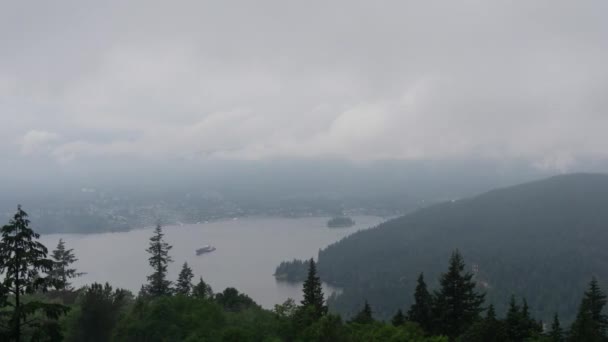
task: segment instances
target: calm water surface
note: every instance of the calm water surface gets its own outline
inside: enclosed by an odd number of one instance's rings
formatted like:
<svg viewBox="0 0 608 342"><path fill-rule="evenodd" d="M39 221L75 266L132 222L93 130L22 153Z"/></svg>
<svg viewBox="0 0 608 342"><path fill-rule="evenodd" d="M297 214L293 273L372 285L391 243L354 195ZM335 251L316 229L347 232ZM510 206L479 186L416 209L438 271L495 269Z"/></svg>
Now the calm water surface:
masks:
<svg viewBox="0 0 608 342"><path fill-rule="evenodd" d="M375 226L384 220L378 217L360 216L354 218L357 224L351 228L326 228L327 218L243 218L202 224L164 227L165 238L173 247L170 253L174 261L169 267L169 277L175 281L184 261L188 263L194 272L196 281L201 276L218 292L227 287L234 287L247 294L264 307L269 308L290 298L301 301L301 284L291 284L275 281L273 275L275 268L281 261L317 257L318 250L356 231ZM151 271L147 260L149 255L145 252L152 232L152 227L127 232L84 235L76 234L58 234L42 235L41 240L51 251L62 237L69 248L73 248L78 260L76 267L87 274L73 281L75 286L98 282L110 282L113 286L129 289L137 293ZM208 244L218 248L212 253L196 256L194 250ZM336 290L326 286L326 294Z"/></svg>

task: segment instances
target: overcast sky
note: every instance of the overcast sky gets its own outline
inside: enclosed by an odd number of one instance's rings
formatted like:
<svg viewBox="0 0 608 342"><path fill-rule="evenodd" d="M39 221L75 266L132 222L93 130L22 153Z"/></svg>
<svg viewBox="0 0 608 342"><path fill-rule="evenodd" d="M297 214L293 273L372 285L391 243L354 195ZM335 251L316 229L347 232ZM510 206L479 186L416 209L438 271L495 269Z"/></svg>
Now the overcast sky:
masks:
<svg viewBox="0 0 608 342"><path fill-rule="evenodd" d="M136 157L163 161L170 158L201 159L344 158L356 160L401 159L524 159L541 168L567 169L582 159L606 159L608 149L608 1L594 1L353 1L18 1L0 0L0 156L18 160L38 160L68 166L92 158L118 161Z"/></svg>

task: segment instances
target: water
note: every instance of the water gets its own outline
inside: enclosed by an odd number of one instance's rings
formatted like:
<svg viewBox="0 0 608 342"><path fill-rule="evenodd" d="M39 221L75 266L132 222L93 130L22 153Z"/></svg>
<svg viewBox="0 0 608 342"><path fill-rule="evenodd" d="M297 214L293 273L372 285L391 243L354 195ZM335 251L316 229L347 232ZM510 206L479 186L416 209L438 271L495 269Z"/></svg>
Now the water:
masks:
<svg viewBox="0 0 608 342"><path fill-rule="evenodd" d="M289 298L301 301L301 285L275 281L273 275L275 268L282 260L317 258L318 250L358 230L368 228L383 222L380 217L360 216L354 218L357 225L347 228L326 228L327 218L245 218L201 224L163 227L166 241L173 246L170 252L174 262L169 265L169 278L175 280L184 262L188 262L194 273L196 282L200 276L218 292L227 287L234 287L250 296L261 305L269 309ZM63 238L68 248L73 248L78 260L74 267L87 274L73 280L74 287L96 282L108 282L114 286L131 290L136 294L152 270L148 264L148 255L146 251L153 228L148 228L126 232L83 235L79 234L51 234L42 236L41 241L51 250L55 248L59 238ZM199 256L195 256L195 250L207 244L215 246L217 251ZM325 294L337 290L325 285Z"/></svg>

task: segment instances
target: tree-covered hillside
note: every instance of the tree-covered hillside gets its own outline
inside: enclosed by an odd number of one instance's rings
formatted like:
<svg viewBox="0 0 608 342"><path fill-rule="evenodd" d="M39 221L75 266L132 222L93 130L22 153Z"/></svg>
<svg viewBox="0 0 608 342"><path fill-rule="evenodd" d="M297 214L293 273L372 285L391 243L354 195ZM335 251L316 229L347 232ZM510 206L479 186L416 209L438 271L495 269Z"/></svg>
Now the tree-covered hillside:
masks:
<svg viewBox="0 0 608 342"><path fill-rule="evenodd" d="M418 274L423 271L431 289L438 285L438 277L450 252L458 247L466 257L470 272L474 271L478 286L487 292L487 299L496 305L498 313L505 313L509 296L525 297L536 316L548 321L556 310L567 321L574 319L580 296L572 296L594 275L602 285L608 281L608 224L608 176L599 174L571 174L493 191L475 197L436 205L384 223L373 229L358 232L319 252L319 273L326 282L345 288L342 295L331 299L330 308L349 316L361 308L363 296L376 305L376 314L389 318L397 309L409 306ZM286 278L285 265L281 272Z"/></svg>

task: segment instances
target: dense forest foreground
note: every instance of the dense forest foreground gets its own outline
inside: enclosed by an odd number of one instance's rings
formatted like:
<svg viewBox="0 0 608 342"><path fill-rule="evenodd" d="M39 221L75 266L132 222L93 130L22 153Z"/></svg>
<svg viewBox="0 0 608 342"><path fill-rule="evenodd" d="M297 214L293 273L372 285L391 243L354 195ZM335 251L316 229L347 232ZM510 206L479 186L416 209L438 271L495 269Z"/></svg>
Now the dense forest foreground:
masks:
<svg viewBox="0 0 608 342"><path fill-rule="evenodd" d="M343 341L606 341L608 321L603 312L607 299L596 279L591 280L579 305L576 318L568 331L562 328L557 313L549 324L538 321L531 315L526 299L511 298L508 312L504 318L498 318L493 305L478 288L473 274L466 271L463 258L458 250L451 253L446 272L441 274L438 288L431 292L427 287L423 274L419 274L411 307L398 309L390 321L378 321L374 315L373 302L365 302L358 313L347 321L328 310L314 260L307 261L307 273L303 288L303 299L298 305L291 299L271 310L264 310L246 295L231 287L216 294L199 274L198 281L187 263L183 264L178 278L174 281L167 279L167 270L172 261L171 246L164 238L162 227L158 224L148 243L150 274L137 295L122 289L115 289L109 284L94 284L78 289L72 287L70 280L83 274L72 266L77 258L61 239L51 253L38 241L39 235L31 228L27 213L19 207L13 218L1 229L0 252L0 272L4 275L0 290L0 340L7 341Z"/></svg>

